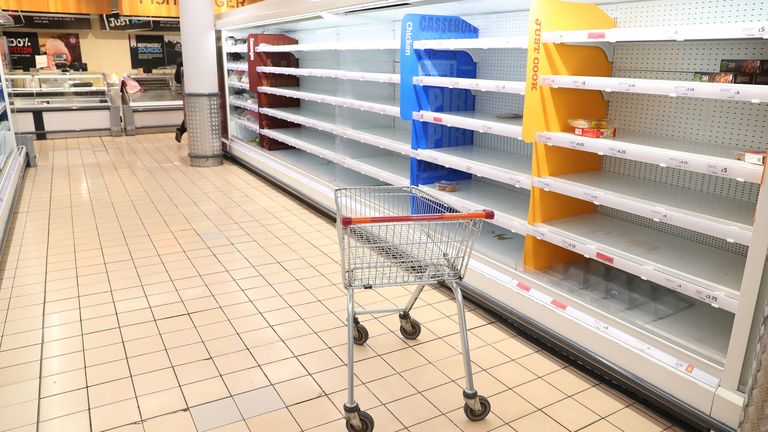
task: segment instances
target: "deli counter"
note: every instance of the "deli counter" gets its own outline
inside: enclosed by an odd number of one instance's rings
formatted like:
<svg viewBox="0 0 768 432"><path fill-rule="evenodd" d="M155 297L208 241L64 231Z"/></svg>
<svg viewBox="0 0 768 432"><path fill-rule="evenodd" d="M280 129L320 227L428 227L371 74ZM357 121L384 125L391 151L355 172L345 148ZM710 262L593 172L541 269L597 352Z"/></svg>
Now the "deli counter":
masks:
<svg viewBox="0 0 768 432"><path fill-rule="evenodd" d="M130 77L139 85L141 90L133 93L126 91L126 87L122 87L122 100L125 131L126 135L134 135L140 132L154 132L164 130L171 130L177 127L184 118L181 86L175 83L172 76L165 74L139 75Z"/></svg>
<svg viewBox="0 0 768 432"><path fill-rule="evenodd" d="M78 136L109 135L122 135L119 104L113 103L105 75L100 73L58 72L56 73L9 73L6 79L12 118L16 132L35 134L37 139L47 139Z"/></svg>

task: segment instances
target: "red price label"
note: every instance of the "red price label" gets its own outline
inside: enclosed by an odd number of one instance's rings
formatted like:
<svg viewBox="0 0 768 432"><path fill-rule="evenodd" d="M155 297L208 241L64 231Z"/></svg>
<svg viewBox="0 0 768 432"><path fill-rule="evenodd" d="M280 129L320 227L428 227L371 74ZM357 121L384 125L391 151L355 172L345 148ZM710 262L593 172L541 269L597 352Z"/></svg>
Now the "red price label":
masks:
<svg viewBox="0 0 768 432"><path fill-rule="evenodd" d="M614 258L610 256L600 252L596 252L596 258L600 260L609 264L613 264L614 262Z"/></svg>

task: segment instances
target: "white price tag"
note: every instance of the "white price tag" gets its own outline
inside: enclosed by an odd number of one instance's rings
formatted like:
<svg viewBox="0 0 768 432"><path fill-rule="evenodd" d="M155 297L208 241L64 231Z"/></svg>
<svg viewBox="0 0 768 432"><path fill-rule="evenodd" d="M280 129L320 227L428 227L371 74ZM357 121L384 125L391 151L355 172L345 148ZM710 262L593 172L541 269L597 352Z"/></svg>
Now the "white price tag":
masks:
<svg viewBox="0 0 768 432"><path fill-rule="evenodd" d="M588 85L587 84L586 80L577 79L573 79L572 81L571 79L571 87L574 88L584 88Z"/></svg>
<svg viewBox="0 0 768 432"><path fill-rule="evenodd" d="M494 133L495 128L491 125L483 123L481 123L478 129L480 132L485 133Z"/></svg>
<svg viewBox="0 0 768 432"><path fill-rule="evenodd" d="M678 85L674 87L674 91L673 93L679 96L692 96L696 94L696 88L692 86L688 85Z"/></svg>
<svg viewBox="0 0 768 432"><path fill-rule="evenodd" d="M595 319L592 324L596 329L603 333L608 333L610 326L603 322L599 320Z"/></svg>
<svg viewBox="0 0 768 432"><path fill-rule="evenodd" d="M551 189L552 185L553 184L549 181L541 179L539 179L536 186L545 190L545 191L549 191Z"/></svg>
<svg viewBox="0 0 768 432"><path fill-rule="evenodd" d="M506 90L507 88L508 87L504 84L496 84L494 88L497 91L502 92Z"/></svg>
<svg viewBox="0 0 768 432"><path fill-rule="evenodd" d="M610 146L608 147L608 151L607 153L612 156L623 158L629 158L630 156L627 150L627 149L620 147L614 146Z"/></svg>
<svg viewBox="0 0 768 432"><path fill-rule="evenodd" d="M729 167L718 164L712 163L708 163L705 168L705 172L708 174L720 176L729 176Z"/></svg>
<svg viewBox="0 0 768 432"><path fill-rule="evenodd" d="M695 296L699 299L714 306L718 306L720 301L721 301L722 295L708 290L700 289L695 289Z"/></svg>
<svg viewBox="0 0 768 432"><path fill-rule="evenodd" d="M691 165L691 161L689 159L681 157L668 157L666 161L666 166L675 168L684 169L690 169Z"/></svg>
<svg viewBox="0 0 768 432"><path fill-rule="evenodd" d="M626 92L630 92L630 93L638 91L637 90L637 84L633 82L627 81L621 81L617 84L617 88L616 91Z"/></svg>
<svg viewBox="0 0 768 432"><path fill-rule="evenodd" d="M599 204L601 193L596 191L585 191L581 194L583 199L591 202L597 205Z"/></svg>
<svg viewBox="0 0 768 432"><path fill-rule="evenodd" d="M516 187L522 187L523 183L523 179L521 177L517 176L510 178L511 182L512 185Z"/></svg>
<svg viewBox="0 0 768 432"><path fill-rule="evenodd" d="M576 139L570 139L568 142L568 146L573 149L582 150L585 148L585 143Z"/></svg>
<svg viewBox="0 0 768 432"><path fill-rule="evenodd" d="M535 237L540 240L542 240L546 238L546 230L542 228L531 227L531 234Z"/></svg>
<svg viewBox="0 0 768 432"><path fill-rule="evenodd" d="M768 37L768 33L766 23L762 23L762 24L750 26L746 26L741 29L741 34L746 37Z"/></svg>
<svg viewBox="0 0 768 432"><path fill-rule="evenodd" d="M552 86L554 83L554 79L551 77L543 77L541 80L541 85L546 86Z"/></svg>
<svg viewBox="0 0 768 432"><path fill-rule="evenodd" d="M658 207L650 209L649 213L650 217L655 221L668 222L670 221L670 214L666 209Z"/></svg>
<svg viewBox="0 0 768 432"><path fill-rule="evenodd" d="M559 244L560 246L570 250L577 251L578 247L577 243L571 240L567 239L561 239Z"/></svg>

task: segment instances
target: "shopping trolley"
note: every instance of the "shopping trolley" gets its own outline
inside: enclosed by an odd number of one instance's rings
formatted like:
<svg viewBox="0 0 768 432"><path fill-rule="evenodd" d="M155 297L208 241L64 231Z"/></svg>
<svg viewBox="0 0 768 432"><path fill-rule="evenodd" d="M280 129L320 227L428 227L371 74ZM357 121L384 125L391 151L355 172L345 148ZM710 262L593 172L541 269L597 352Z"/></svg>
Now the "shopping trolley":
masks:
<svg viewBox="0 0 768 432"><path fill-rule="evenodd" d="M415 187L385 187L346 188L335 190L335 198L343 280L347 291L348 336L348 399L344 406L347 430L353 432L371 432L374 427L374 420L368 413L361 411L354 397L354 344L362 345L368 340L368 332L357 316L366 314L399 313L401 336L410 340L418 338L422 327L409 313L426 284L440 282L448 284L453 291L457 305L466 382L463 392L465 414L471 421L483 420L490 412L490 403L486 397L479 395L474 388L462 294L457 282L463 278L475 238L480 231L484 219L492 219L494 215L491 210L465 211L449 204ZM354 290L396 285L416 285L416 289L403 308L354 310Z"/></svg>

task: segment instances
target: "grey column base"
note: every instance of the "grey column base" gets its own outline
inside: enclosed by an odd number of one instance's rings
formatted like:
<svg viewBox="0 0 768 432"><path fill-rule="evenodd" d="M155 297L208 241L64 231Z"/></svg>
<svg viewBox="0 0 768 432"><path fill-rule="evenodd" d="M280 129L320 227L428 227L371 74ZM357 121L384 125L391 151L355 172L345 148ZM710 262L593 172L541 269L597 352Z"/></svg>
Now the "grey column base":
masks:
<svg viewBox="0 0 768 432"><path fill-rule="evenodd" d="M218 93L204 94L186 93L185 98L186 124L188 129L189 151L190 165L194 167L211 167L223 165L223 152L221 146L220 111Z"/></svg>

